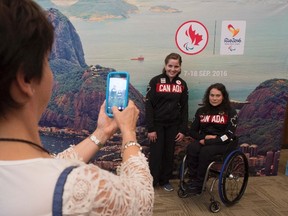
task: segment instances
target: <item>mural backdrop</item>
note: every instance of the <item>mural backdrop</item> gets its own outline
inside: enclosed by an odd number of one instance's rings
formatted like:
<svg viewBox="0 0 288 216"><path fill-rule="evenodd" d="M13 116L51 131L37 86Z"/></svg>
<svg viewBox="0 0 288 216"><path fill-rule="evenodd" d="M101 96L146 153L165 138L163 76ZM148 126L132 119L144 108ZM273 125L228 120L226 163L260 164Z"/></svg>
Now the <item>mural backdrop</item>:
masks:
<svg viewBox="0 0 288 216"><path fill-rule="evenodd" d="M211 83L220 82L226 85L233 103L239 114L238 134L241 147L249 159L250 173L256 176L277 175L285 112L288 96L288 39L288 5L286 1L253 0L223 1L219 0L207 1L201 0L179 1L169 0L165 1L155 0L113 0L107 1L85 0L36 0L47 11L48 16L55 27L56 40L50 58L51 67L54 73L54 83L52 99L40 122L40 130L43 143L49 149L57 153L72 144L76 144L95 129L100 106L105 98L106 77L108 72L117 70L129 72L131 77L130 98L135 101L141 111L137 129L138 140L143 145L145 154L149 157L149 144L146 137L144 107L144 100L146 87L150 79L162 71L165 56L172 52L178 52L183 58L181 77L186 80L189 88L189 120L192 120L195 112L201 102L205 90ZM108 170L114 171L120 160L119 134L115 134L104 148L97 154L92 162ZM177 144L175 155L175 173L190 140L188 136L183 142Z"/></svg>

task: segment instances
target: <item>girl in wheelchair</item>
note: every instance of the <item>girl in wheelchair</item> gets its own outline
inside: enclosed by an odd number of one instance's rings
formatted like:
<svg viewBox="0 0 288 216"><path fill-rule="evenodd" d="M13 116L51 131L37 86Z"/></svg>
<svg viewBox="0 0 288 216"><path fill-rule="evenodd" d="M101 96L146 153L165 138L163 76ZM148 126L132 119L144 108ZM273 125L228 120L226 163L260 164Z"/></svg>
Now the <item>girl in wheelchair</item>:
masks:
<svg viewBox="0 0 288 216"><path fill-rule="evenodd" d="M196 194L200 194L202 189L207 168L212 161L214 160L216 155L227 153L228 147L230 151L237 147L237 142L232 142L235 138L235 132L237 124L237 111L231 107L229 96L225 86L221 83L215 83L208 87L203 98L203 106L196 111L195 117L192 123L189 135L195 140L187 146L187 156L186 160L188 169L188 173L189 179L187 183L190 192Z"/></svg>

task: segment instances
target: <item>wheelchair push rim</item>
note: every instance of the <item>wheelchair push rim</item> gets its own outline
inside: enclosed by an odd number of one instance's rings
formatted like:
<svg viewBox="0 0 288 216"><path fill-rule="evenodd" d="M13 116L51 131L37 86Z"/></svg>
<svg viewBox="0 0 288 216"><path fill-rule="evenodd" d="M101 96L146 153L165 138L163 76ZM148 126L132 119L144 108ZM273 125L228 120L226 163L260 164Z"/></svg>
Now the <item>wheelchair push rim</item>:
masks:
<svg viewBox="0 0 288 216"><path fill-rule="evenodd" d="M248 162L246 156L239 150L235 150L229 154L225 160L220 172L218 189L221 200L226 206L232 205L239 201L244 194L248 183L249 171Z"/></svg>

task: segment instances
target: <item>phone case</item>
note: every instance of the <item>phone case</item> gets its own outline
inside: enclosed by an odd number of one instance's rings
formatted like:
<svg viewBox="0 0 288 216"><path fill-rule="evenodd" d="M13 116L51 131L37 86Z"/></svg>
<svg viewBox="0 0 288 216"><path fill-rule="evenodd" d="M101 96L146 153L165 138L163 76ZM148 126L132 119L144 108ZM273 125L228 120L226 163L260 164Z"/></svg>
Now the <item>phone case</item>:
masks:
<svg viewBox="0 0 288 216"><path fill-rule="evenodd" d="M122 71L117 71L115 72L110 72L107 76L106 97L106 105L105 109L106 113L109 117L113 117L112 108L113 106L117 106L120 111L124 110L127 106L128 104L129 84L130 80L130 76L128 72Z"/></svg>

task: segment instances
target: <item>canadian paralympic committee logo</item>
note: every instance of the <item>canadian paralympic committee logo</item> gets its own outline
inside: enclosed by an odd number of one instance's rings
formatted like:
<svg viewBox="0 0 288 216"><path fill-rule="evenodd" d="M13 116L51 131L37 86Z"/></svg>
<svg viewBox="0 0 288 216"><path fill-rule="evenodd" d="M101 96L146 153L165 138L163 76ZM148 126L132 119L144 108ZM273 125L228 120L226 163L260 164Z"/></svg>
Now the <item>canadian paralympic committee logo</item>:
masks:
<svg viewBox="0 0 288 216"><path fill-rule="evenodd" d="M206 28L201 22L192 20L184 23L177 29L175 37L175 41L178 48L184 53L190 55L194 55L199 53L203 51L205 48L208 42L208 32Z"/></svg>

